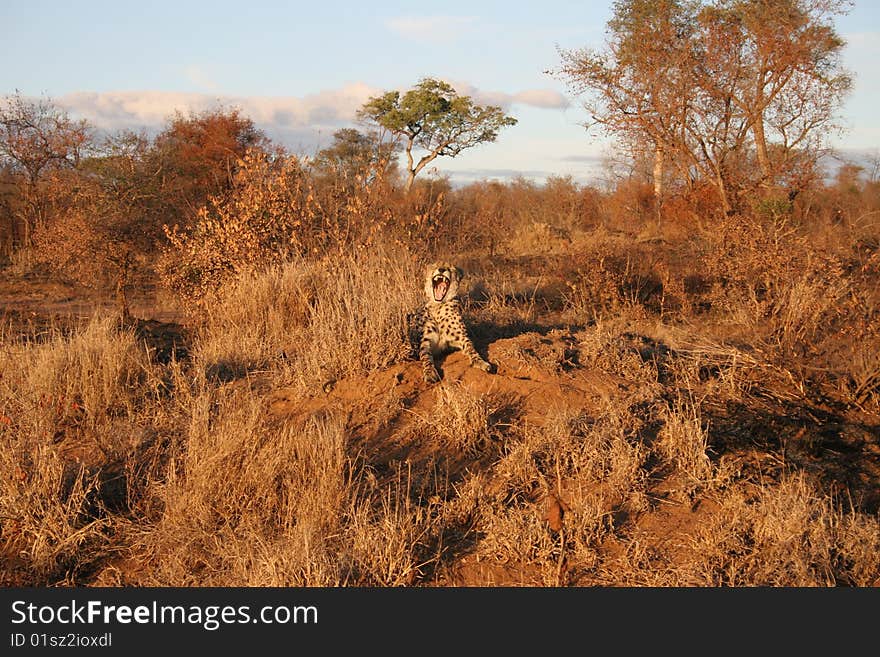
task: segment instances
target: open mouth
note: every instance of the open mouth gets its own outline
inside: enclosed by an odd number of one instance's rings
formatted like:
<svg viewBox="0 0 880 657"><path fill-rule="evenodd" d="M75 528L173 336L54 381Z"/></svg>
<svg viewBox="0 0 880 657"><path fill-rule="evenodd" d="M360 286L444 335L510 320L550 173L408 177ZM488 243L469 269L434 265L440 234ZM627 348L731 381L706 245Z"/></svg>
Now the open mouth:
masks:
<svg viewBox="0 0 880 657"><path fill-rule="evenodd" d="M432 283L434 299L438 302L442 301L449 289L449 279L443 275L439 274L432 277Z"/></svg>

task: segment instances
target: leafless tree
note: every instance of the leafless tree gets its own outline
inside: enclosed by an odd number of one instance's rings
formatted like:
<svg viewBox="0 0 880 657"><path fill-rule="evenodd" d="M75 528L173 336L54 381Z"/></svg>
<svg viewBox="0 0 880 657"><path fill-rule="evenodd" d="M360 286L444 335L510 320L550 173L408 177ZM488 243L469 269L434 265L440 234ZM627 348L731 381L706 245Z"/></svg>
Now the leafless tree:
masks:
<svg viewBox="0 0 880 657"><path fill-rule="evenodd" d="M665 163L670 162L688 187L697 179L708 181L716 190L721 208L726 214L738 209L741 192L759 185L774 188L800 159L814 154L850 84L849 75L841 67L839 56L843 44L830 21L849 6L840 0L718 0L709 4L698 0L617 0L604 50L586 49L561 52L562 66L551 73L563 78L573 92L582 96L594 122L631 147L654 153L654 186L656 198L662 198ZM750 161L757 161L757 175L752 175Z"/></svg>
<svg viewBox="0 0 880 657"><path fill-rule="evenodd" d="M47 99L31 100L17 93L3 99L0 105L0 160L15 182L14 188L19 198L10 204L12 224L11 229L14 247L30 246L34 229L47 221L53 188L48 182L54 172L78 166L93 144L92 130L86 122L72 120L65 111Z"/></svg>

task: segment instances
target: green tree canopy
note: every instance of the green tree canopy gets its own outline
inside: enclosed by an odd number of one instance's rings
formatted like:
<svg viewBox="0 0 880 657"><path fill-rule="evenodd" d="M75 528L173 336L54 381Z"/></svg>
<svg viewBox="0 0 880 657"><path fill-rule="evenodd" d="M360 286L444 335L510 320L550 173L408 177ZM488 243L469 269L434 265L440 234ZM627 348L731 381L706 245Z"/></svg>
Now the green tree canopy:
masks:
<svg viewBox="0 0 880 657"><path fill-rule="evenodd" d="M471 97L460 95L447 83L431 78L424 78L412 89L403 94L393 91L369 99L358 113L358 119L388 131L403 142L407 163L406 190L410 189L415 177L428 163L441 156L455 157L464 150L485 142L494 142L501 128L517 124L515 118L505 115L500 107L476 105ZM413 148L423 149L427 153L416 161Z"/></svg>

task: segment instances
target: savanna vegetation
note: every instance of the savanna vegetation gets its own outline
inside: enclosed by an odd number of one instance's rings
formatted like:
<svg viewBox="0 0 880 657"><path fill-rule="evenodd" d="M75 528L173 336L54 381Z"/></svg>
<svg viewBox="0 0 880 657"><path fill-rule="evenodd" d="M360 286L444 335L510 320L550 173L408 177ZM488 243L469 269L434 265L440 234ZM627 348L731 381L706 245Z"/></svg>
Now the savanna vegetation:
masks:
<svg viewBox="0 0 880 657"><path fill-rule="evenodd" d="M833 0L679 2L663 0L619 0L604 49L561 53L557 74L581 97L592 122L620 138L604 182L589 186L565 177L452 186L446 177L419 175L425 163L495 140L514 120L431 79L365 103L359 127L340 130L326 148L312 155L288 152L233 107L170 117L160 132L103 135L48 101L9 95L0 106L0 300L0 583L6 586L103 585L144 586L872 586L880 581L880 168L833 160L823 144L849 83L832 19L846 8ZM494 375L470 368L461 353L446 357L440 384L425 384L408 335L408 316L422 301L423 266L442 257L465 269L464 309L477 349L498 368Z"/></svg>

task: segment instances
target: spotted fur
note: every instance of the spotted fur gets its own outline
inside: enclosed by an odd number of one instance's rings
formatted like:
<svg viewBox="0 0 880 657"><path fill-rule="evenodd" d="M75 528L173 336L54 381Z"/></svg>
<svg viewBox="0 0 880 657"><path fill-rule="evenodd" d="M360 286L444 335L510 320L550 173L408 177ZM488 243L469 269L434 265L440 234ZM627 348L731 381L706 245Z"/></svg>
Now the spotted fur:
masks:
<svg viewBox="0 0 880 657"><path fill-rule="evenodd" d="M418 317L416 329L420 338L418 354L423 367L425 381L436 384L441 378L437 367L436 358L447 350L461 350L470 360L471 366L490 372L494 370L493 366L482 358L477 352L472 343L463 320L458 292L459 283L463 275L461 269L446 262L438 262L427 267L424 288L427 300Z"/></svg>

